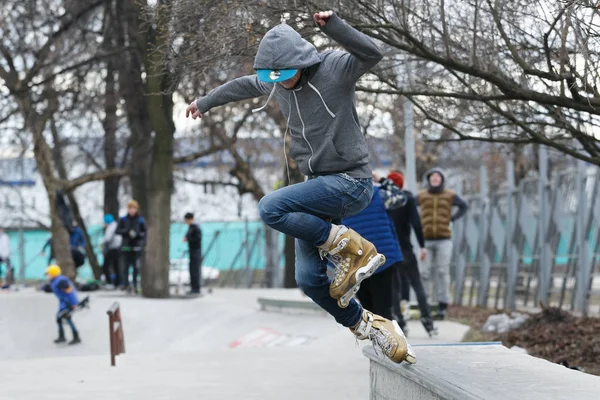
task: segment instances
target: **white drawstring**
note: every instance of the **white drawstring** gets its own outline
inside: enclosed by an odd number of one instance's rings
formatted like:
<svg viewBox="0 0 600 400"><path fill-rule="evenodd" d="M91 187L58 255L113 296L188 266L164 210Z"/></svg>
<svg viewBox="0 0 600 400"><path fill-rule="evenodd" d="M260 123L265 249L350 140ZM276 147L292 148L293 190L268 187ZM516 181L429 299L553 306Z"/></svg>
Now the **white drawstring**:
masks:
<svg viewBox="0 0 600 400"><path fill-rule="evenodd" d="M308 161L309 170L314 173L311 164L312 156L314 156L314 151L305 134L305 125L301 114L297 97L295 91L301 89L291 90L296 104L297 113L302 125L302 135L311 150L311 156ZM286 127L284 133L284 156L288 180L289 185L291 181L289 166L286 149L286 140L289 129L289 123L291 116L291 98L289 98L289 110L288 117L286 121ZM336 114L331 111L327 105L323 97L317 88L309 82L307 82L308 86L318 95L322 102L322 103L326 110L332 118L336 118ZM265 109L272 98L276 91L277 84L275 84L266 101L263 106L251 110L254 113L261 111Z"/></svg>
<svg viewBox="0 0 600 400"><path fill-rule="evenodd" d="M308 86L311 87L312 90L315 91L321 100L325 108L332 118L335 118L336 116L329 108L325 102L321 94L316 87L309 82L307 82Z"/></svg>
<svg viewBox="0 0 600 400"><path fill-rule="evenodd" d="M286 139L289 128L289 123L292 109L291 108L291 98L289 98L288 104L289 106L288 117L286 121L286 127L284 133L284 144L283 142L284 158L285 162L288 181L288 185L291 185L290 169L289 168L288 156L286 150Z"/></svg>
<svg viewBox="0 0 600 400"><path fill-rule="evenodd" d="M311 144L310 143L307 138L305 132L305 125L302 117L300 112L299 103L297 99L296 92L292 91L294 98L299 119L300 119L302 126L302 135L304 139L308 145L311 151L311 156L308 160L308 165L310 172L314 174L311 164L312 157L314 156L314 151Z"/></svg>
<svg viewBox="0 0 600 400"><path fill-rule="evenodd" d="M252 112L255 113L261 111L266 108L269 102L273 96L276 90L276 83L275 85L274 83L273 88L268 97L264 105L258 108L254 109L252 109Z"/></svg>

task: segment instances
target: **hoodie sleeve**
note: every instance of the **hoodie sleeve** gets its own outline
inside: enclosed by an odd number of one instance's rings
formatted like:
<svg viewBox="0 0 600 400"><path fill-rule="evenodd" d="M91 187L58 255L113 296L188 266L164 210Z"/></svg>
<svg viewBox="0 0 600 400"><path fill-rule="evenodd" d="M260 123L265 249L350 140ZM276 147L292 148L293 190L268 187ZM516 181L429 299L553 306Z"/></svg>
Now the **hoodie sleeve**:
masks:
<svg viewBox="0 0 600 400"><path fill-rule="evenodd" d="M380 182L381 186L380 191L380 195L384 204L385 210L391 210L399 208L405 206L407 202L407 197L403 191L399 188L390 180L383 178Z"/></svg>
<svg viewBox="0 0 600 400"><path fill-rule="evenodd" d="M451 217L451 221L454 221L462 217L466 212L468 208L467 204L459 195L455 194L453 198L453 202L452 205L458 207L458 209L456 213Z"/></svg>
<svg viewBox="0 0 600 400"><path fill-rule="evenodd" d="M338 66L345 71L349 78L355 81L359 79L363 74L373 67L383 58L383 54L379 48L371 38L352 27L340 18L334 13L327 22L321 29L325 34L340 44L348 53L343 54L339 57Z"/></svg>
<svg viewBox="0 0 600 400"><path fill-rule="evenodd" d="M235 79L216 88L210 91L207 95L196 100L196 104L200 113L204 113L215 107L229 103L258 97L269 94L273 88L273 84L261 82L256 75L249 75Z"/></svg>

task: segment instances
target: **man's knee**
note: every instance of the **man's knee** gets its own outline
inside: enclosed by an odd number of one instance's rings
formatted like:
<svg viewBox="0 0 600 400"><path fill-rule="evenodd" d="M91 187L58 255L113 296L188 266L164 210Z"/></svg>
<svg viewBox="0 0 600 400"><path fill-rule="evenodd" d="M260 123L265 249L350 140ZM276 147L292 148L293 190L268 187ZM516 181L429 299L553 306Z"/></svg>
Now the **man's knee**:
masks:
<svg viewBox="0 0 600 400"><path fill-rule="evenodd" d="M259 202L258 206L259 214L262 220L268 225L272 225L276 223L280 218L282 214L281 201L278 195L274 192L263 197Z"/></svg>

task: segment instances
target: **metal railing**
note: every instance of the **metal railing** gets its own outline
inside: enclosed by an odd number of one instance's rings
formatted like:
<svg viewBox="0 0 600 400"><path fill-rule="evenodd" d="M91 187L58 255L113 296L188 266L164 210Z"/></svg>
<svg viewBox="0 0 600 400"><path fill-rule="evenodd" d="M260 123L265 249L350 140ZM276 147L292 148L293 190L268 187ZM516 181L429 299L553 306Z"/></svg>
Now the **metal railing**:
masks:
<svg viewBox="0 0 600 400"><path fill-rule="evenodd" d="M577 168L562 170L552 176L524 179L516 186L513 177L513 161L507 158L507 184L505 189L488 193L485 167L481 168L479 195L464 196L470 207L465 217L455 222L453 228L454 253L452 266L453 298L455 304L475 305L500 308L537 307L540 303L578 311L584 314L595 313L600 302L600 275L597 271L600 266L600 172L580 161ZM548 171L541 164L539 171ZM547 162L544 157L540 157L540 163Z"/></svg>

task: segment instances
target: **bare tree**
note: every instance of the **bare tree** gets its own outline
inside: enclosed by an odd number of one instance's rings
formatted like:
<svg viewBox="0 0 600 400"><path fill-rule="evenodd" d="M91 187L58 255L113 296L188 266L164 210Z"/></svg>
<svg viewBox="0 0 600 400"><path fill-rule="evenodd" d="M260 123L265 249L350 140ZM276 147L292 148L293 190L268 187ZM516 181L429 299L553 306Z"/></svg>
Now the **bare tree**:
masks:
<svg viewBox="0 0 600 400"><path fill-rule="evenodd" d="M600 152L597 135L600 100L597 92L599 52L597 25L600 14L592 1L522 1L475 0L463 2L449 2L442 0L382 1L350 0L351 7L345 8L343 14L361 29L388 46L388 62L382 64L378 74L383 85L373 91L405 95L411 99L421 114L440 128L429 132L429 138L439 138L444 130L453 134L441 140L470 140L520 144L535 143L547 145L567 154L600 165ZM389 71L396 72L400 68L407 72L407 80L390 79Z"/></svg>
<svg viewBox="0 0 600 400"><path fill-rule="evenodd" d="M102 58L107 54L97 52L89 43L95 43L95 31L86 28L97 16L97 10L106 0L63 1L39 0L23 4L16 2L11 6L5 4L0 11L0 26L3 32L3 37L0 43L0 76L10 96L16 105L24 126L31 136L37 167L47 191L51 213L51 227L56 258L67 274L73 277L75 273L69 245L68 233L60 219L56 203L56 191L63 188L63 182L56 177L51 148L46 139L45 133L48 122L61 106L61 95L67 93L69 85L77 78L71 73ZM56 9L65 10L56 14Z"/></svg>

